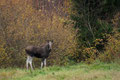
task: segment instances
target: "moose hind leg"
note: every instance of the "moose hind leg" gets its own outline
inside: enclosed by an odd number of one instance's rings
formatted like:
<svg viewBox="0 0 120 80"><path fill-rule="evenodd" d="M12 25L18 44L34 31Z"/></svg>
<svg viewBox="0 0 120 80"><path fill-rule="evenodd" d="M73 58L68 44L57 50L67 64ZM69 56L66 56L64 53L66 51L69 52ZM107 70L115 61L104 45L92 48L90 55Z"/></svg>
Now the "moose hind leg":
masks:
<svg viewBox="0 0 120 80"><path fill-rule="evenodd" d="M28 65L29 63L31 68L33 71L32 62L33 57L29 56L27 56L26 66L28 70Z"/></svg>
<svg viewBox="0 0 120 80"><path fill-rule="evenodd" d="M27 56L26 63L26 67L28 71L29 63L29 56Z"/></svg>

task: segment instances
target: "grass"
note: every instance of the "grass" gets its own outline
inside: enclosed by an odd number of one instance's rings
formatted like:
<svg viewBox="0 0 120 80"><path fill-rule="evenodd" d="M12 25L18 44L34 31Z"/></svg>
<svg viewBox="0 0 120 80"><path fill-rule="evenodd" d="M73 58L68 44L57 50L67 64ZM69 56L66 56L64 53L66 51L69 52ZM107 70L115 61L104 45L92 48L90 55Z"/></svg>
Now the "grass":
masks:
<svg viewBox="0 0 120 80"><path fill-rule="evenodd" d="M48 67L41 70L42 69L35 69L35 70L31 72L29 69L28 71L25 69L20 69L19 68L11 69L13 68L9 69L0 69L0 80L120 80L120 66L119 64L111 63L107 64L103 63L99 63L91 64L90 65L81 63L79 64L78 64L70 66L62 66L64 67L56 66Z"/></svg>

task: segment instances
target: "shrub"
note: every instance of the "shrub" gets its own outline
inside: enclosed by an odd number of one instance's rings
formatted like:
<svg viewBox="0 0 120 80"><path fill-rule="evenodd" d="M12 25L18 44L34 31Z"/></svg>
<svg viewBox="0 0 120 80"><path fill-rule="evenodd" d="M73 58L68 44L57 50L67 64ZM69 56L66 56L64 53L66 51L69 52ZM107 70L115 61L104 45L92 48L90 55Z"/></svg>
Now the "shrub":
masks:
<svg viewBox="0 0 120 80"><path fill-rule="evenodd" d="M101 61L108 62L114 61L115 59L120 58L120 53L119 55L120 51L120 48L119 50L120 46L120 35L119 37L120 33L119 34L118 32L113 35L114 36L109 35L108 41L106 45L105 44L105 49L104 53L101 53L99 57Z"/></svg>
<svg viewBox="0 0 120 80"><path fill-rule="evenodd" d="M115 60L120 58L120 48L119 50L120 46L120 31L119 33L120 20L119 19L120 13L117 13L112 20L112 21L114 28L113 33L111 35L107 35L108 39L107 40L107 44L105 45L105 49L104 53L101 53L100 57L99 57L101 61L108 62L110 62L115 61Z"/></svg>
<svg viewBox="0 0 120 80"><path fill-rule="evenodd" d="M59 65L63 65L68 64L70 56L71 57L73 57L74 54L76 54L76 46L77 44L75 36L76 36L76 33L72 27L72 22L67 19L63 17L57 15L56 13L52 12L51 14L47 15L44 14L48 12L46 10L45 12L43 11L34 9L31 5L32 4L27 4L26 6L26 2L22 1L20 1L16 3L12 2L15 4L9 3L9 2L3 5L0 5L1 16L0 17L1 20L0 24L2 24L2 26L0 29L1 33L0 36L2 36L1 40L4 42L4 48L0 49L0 53L1 51L3 55L1 55L0 60L6 60L6 54L7 55L9 63L7 64L5 64L5 62L0 61L2 65L9 66L15 66L24 67L25 65L25 63L26 55L24 50L26 46L31 45L39 46L41 44L46 42L46 40L52 40L54 41L53 48L52 52L48 60L48 65L52 65L54 64ZM36 66L40 66L40 60L36 59L34 59ZM1 58L5 57L4 59Z"/></svg>

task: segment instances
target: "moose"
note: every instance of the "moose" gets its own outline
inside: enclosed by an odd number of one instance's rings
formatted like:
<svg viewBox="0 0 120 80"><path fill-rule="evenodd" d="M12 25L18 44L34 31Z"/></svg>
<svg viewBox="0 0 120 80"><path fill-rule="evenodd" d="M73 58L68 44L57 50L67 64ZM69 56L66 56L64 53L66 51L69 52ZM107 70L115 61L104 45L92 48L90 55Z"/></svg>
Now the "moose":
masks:
<svg viewBox="0 0 120 80"><path fill-rule="evenodd" d="M46 67L46 58L48 58L52 48L53 40L49 41L51 40L47 41L47 43L43 45L39 46L27 46L25 49L27 55L26 66L26 67L28 71L29 63L32 70L33 70L32 62L33 58L33 57L40 58L42 59L41 64L41 69L44 67Z"/></svg>

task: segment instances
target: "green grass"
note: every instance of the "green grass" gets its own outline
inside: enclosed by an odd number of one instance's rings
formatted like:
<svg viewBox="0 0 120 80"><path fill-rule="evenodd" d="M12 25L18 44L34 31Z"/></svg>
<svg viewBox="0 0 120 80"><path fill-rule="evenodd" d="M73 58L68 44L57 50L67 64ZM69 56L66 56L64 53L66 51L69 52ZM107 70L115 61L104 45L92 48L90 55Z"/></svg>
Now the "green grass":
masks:
<svg viewBox="0 0 120 80"><path fill-rule="evenodd" d="M118 64L112 63L106 64L108 63L104 64L106 63L99 63L98 61L98 63L87 65L89 64L83 64L83 63L70 66L63 66L65 67L56 66L48 67L41 70L42 69L35 69L35 70L31 72L30 70L16 68L14 69L11 68L7 69L0 69L0 80L120 80L120 65Z"/></svg>

